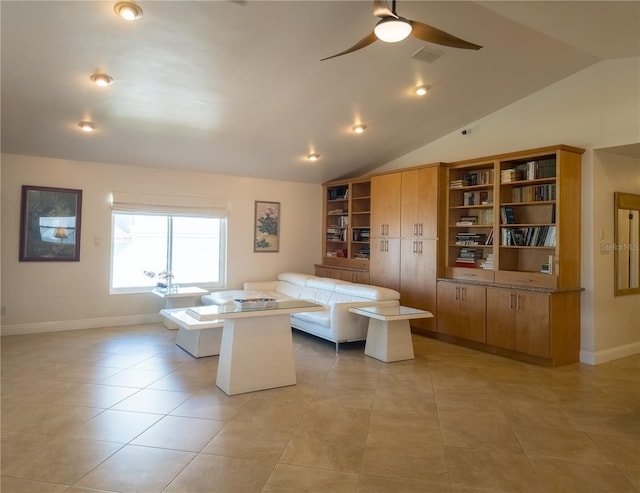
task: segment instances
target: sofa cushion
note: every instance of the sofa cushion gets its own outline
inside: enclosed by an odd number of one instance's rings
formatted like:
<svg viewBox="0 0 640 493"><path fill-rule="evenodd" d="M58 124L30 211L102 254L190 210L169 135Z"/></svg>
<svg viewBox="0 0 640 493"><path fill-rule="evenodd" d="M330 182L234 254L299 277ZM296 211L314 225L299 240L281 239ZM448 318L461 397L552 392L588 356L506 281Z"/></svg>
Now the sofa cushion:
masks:
<svg viewBox="0 0 640 493"><path fill-rule="evenodd" d="M371 300L378 300L382 301L387 300L400 300L400 292L387 288L375 286L345 282L336 284L334 289L336 293Z"/></svg>
<svg viewBox="0 0 640 493"><path fill-rule="evenodd" d="M303 287L306 285L307 280L311 278L315 278L316 276L309 275L297 273L285 272L287 273L280 273L278 276L278 280L287 282L296 285Z"/></svg>
<svg viewBox="0 0 640 493"><path fill-rule="evenodd" d="M295 313L291 315L291 317L300 320L318 325L327 328L327 329L331 328L330 311L326 310L325 311L311 312L307 312Z"/></svg>

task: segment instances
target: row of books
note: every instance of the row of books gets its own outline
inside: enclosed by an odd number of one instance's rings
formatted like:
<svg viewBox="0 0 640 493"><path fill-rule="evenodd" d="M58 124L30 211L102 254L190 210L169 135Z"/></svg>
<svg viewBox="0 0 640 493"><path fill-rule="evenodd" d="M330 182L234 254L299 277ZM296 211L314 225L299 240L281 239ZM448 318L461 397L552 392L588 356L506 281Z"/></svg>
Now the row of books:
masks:
<svg viewBox="0 0 640 493"><path fill-rule="evenodd" d="M500 179L500 183L508 183L517 181L538 179L556 177L556 161L553 157L545 160L533 161L518 164L512 167L501 170Z"/></svg>
<svg viewBox="0 0 640 493"><path fill-rule="evenodd" d="M348 187L333 187L327 189L327 199L331 201L332 200L344 200L348 198Z"/></svg>
<svg viewBox="0 0 640 493"><path fill-rule="evenodd" d="M493 204L493 190L487 190L485 191L469 191L463 193L463 206L485 205Z"/></svg>
<svg viewBox="0 0 640 493"><path fill-rule="evenodd" d="M475 225L490 226L493 224L493 209L485 209L481 210L475 211L478 215L461 216L455 224L457 226L471 226Z"/></svg>
<svg viewBox="0 0 640 493"><path fill-rule="evenodd" d="M467 186L485 185L489 185L493 183L493 169L488 169L484 170L466 172L463 174L461 179L451 180L450 183L450 188L461 188Z"/></svg>
<svg viewBox="0 0 640 493"><path fill-rule="evenodd" d="M515 228L505 228L501 230L501 245L508 246L535 246L554 247L556 244L556 226L535 226L537 227Z"/></svg>
<svg viewBox="0 0 640 493"><path fill-rule="evenodd" d="M494 255L491 253L486 254L486 258L478 260L477 264L479 268L481 268L485 270L493 270L494 268Z"/></svg>
<svg viewBox="0 0 640 493"><path fill-rule="evenodd" d="M543 185L516 187L512 189L512 201L515 202L549 201L556 200L556 184L547 184Z"/></svg>
<svg viewBox="0 0 640 493"><path fill-rule="evenodd" d="M475 245L485 245L487 240L487 235L483 233L475 232L460 232L456 234L456 239L455 244L458 245L472 246Z"/></svg>
<svg viewBox="0 0 640 493"><path fill-rule="evenodd" d="M506 206L502 206L500 209L501 224L515 224L517 223L515 211L513 207Z"/></svg>

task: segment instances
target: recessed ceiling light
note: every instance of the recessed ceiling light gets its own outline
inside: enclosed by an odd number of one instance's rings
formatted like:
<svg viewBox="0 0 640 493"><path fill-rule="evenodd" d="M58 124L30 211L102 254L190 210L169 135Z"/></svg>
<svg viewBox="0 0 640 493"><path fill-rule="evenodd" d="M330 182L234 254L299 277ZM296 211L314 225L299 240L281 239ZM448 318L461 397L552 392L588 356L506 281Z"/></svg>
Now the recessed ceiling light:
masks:
<svg viewBox="0 0 640 493"><path fill-rule="evenodd" d="M362 134L366 130L367 126L363 124L357 124L352 127L353 132L357 134Z"/></svg>
<svg viewBox="0 0 640 493"><path fill-rule="evenodd" d="M78 125L82 131L87 132L91 132L95 130L96 129L96 125L92 122L88 121L82 121L78 123Z"/></svg>
<svg viewBox="0 0 640 493"><path fill-rule="evenodd" d="M311 161L316 161L321 157L316 153L312 153L308 155L307 154L307 159Z"/></svg>
<svg viewBox="0 0 640 493"><path fill-rule="evenodd" d="M142 8L134 3L128 2L119 2L114 6L114 10L118 15L124 19L129 21L138 19L142 17L143 12Z"/></svg>
<svg viewBox="0 0 640 493"><path fill-rule="evenodd" d="M92 82L101 87L105 87L111 85L113 82L113 78L106 74L98 73L90 75L90 78Z"/></svg>
<svg viewBox="0 0 640 493"><path fill-rule="evenodd" d="M427 86L426 86L423 85L416 88L415 87L414 93L419 96L423 96L427 94L428 90Z"/></svg>

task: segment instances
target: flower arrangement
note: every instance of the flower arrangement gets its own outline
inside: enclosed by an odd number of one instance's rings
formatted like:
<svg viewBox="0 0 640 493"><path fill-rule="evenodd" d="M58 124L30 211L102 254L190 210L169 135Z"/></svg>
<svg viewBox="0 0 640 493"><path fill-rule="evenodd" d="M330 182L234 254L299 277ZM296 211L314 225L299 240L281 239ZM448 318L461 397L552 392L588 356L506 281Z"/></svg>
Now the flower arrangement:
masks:
<svg viewBox="0 0 640 493"><path fill-rule="evenodd" d="M278 217L277 212L274 207L267 207L263 213L258 219L258 223L257 228L262 233L273 235L278 235Z"/></svg>
<svg viewBox="0 0 640 493"><path fill-rule="evenodd" d="M158 277L159 280L156 287L163 288L168 288L171 284L172 280L174 276L171 272L165 270L160 272L156 274L155 272L151 271L146 271L145 269L144 273L147 277L152 278Z"/></svg>

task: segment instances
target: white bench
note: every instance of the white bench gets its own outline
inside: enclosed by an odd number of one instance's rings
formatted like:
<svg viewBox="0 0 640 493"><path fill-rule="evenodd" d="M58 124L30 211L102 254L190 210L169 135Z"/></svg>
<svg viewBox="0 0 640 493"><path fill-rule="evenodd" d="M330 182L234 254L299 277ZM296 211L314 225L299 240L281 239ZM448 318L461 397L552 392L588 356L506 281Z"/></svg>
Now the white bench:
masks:
<svg viewBox="0 0 640 493"><path fill-rule="evenodd" d="M178 333L176 337L176 344L194 357L201 357L217 355L220 353L220 349L223 329L223 320L200 321L186 314L187 308L176 308L174 309L164 309L160 311L160 315L166 320L170 321L178 326Z"/></svg>

